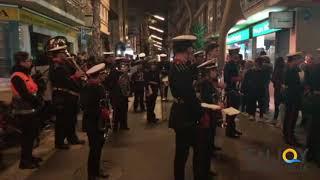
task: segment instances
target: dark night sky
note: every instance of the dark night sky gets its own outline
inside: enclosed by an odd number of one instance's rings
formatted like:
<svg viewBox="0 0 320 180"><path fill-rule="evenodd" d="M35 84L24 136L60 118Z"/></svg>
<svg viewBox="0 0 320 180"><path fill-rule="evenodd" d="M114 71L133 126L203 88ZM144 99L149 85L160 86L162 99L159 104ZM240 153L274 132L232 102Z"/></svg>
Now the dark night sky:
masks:
<svg viewBox="0 0 320 180"><path fill-rule="evenodd" d="M145 11L153 13L163 12L167 11L168 3L169 0L129 0L129 8L137 8L142 11Z"/></svg>

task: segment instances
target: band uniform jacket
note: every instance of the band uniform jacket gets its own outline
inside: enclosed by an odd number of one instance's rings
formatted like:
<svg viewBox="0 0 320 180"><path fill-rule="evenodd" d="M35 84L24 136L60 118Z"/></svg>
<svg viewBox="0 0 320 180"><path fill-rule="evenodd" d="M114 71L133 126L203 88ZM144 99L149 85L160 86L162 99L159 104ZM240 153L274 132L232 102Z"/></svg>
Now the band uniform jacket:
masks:
<svg viewBox="0 0 320 180"><path fill-rule="evenodd" d="M169 76L170 87L172 95L176 101L172 104L169 120L169 128L177 129L190 128L195 128L198 126L200 118L202 117L203 111L200 104L199 100L197 99L195 90L193 86L193 73L191 65L182 64L174 63L170 69Z"/></svg>
<svg viewBox="0 0 320 180"><path fill-rule="evenodd" d="M99 130L99 123L101 112L101 101L105 100L106 96L106 92L103 86L97 83L89 81L87 85L81 90L80 99L80 105L84 112L83 127L84 130L87 131L95 132Z"/></svg>
<svg viewBox="0 0 320 180"><path fill-rule="evenodd" d="M133 90L135 92L143 92L145 87L145 76L144 72L140 72L138 71L134 73L131 78Z"/></svg>
<svg viewBox="0 0 320 180"><path fill-rule="evenodd" d="M129 76L127 75L123 75L123 73L115 69L113 69L110 74L106 79L104 83L105 86L108 91L109 91L110 95L110 99L113 106L119 106L120 102L121 101L126 100L126 102L130 92L130 87Z"/></svg>
<svg viewBox="0 0 320 180"><path fill-rule="evenodd" d="M158 71L148 71L150 72L145 72L146 89L146 90L150 90L149 89L148 87L149 85L152 90L152 92L156 94L157 96L160 85L160 75Z"/></svg>

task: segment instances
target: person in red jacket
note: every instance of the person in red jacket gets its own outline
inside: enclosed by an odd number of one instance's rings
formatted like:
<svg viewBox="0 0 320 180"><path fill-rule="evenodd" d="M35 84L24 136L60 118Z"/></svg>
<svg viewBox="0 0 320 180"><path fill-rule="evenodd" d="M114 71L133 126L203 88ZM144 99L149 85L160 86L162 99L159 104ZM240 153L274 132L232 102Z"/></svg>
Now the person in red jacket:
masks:
<svg viewBox="0 0 320 180"><path fill-rule="evenodd" d="M12 112L18 120L20 127L22 131L21 140L21 158L19 168L24 169L33 169L39 167L39 162L42 161L41 158L37 158L32 155L33 143L37 136L37 132L39 127L39 120L37 117L37 113L41 106L42 102L37 96L38 88L37 84L35 83L30 75L31 68L32 66L32 62L27 52L17 52L14 57L16 64L13 68L11 78L11 87L13 96L12 101L12 105L13 109Z"/></svg>

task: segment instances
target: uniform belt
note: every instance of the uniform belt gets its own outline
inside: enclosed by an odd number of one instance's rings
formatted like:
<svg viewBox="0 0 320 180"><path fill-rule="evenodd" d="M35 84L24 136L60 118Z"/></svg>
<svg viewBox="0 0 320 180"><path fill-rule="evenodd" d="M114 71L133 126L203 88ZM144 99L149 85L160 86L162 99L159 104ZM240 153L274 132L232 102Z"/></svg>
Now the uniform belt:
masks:
<svg viewBox="0 0 320 180"><path fill-rule="evenodd" d="M173 98L173 102L179 104L183 104L185 102L181 99Z"/></svg>
<svg viewBox="0 0 320 180"><path fill-rule="evenodd" d="M36 109L22 110L17 110L13 109L12 112L12 114L19 115L23 115L32 114L36 112Z"/></svg>
<svg viewBox="0 0 320 180"><path fill-rule="evenodd" d="M53 88L53 90L65 92L75 96L79 96L79 93L66 89L62 88Z"/></svg>

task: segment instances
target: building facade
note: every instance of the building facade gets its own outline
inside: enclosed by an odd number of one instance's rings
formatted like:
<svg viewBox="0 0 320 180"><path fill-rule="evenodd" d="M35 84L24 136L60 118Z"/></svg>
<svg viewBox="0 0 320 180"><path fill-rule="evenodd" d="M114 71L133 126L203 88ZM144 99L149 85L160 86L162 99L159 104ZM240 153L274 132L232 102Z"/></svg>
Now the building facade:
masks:
<svg viewBox="0 0 320 180"><path fill-rule="evenodd" d="M75 0L69 1L59 0L0 0L0 95L0 100L10 101L9 77L11 68L14 64L13 57L14 53L18 51L25 51L30 53L35 65L44 65L48 64L48 59L44 56L45 48L48 39L55 36L66 36L69 42L69 52L78 52L78 43L79 27L84 25L84 14L83 12L84 0Z"/></svg>
<svg viewBox="0 0 320 180"><path fill-rule="evenodd" d="M305 0L244 0L240 2L244 17L244 18L237 21L228 33L226 41L227 46L238 45L241 49L241 53L245 59L254 59L259 55L261 51L265 51L272 61L273 62L278 57L285 57L287 53L299 51L316 55L316 49L320 47L319 43L320 39L318 33L320 30L320 5L319 1Z"/></svg>

